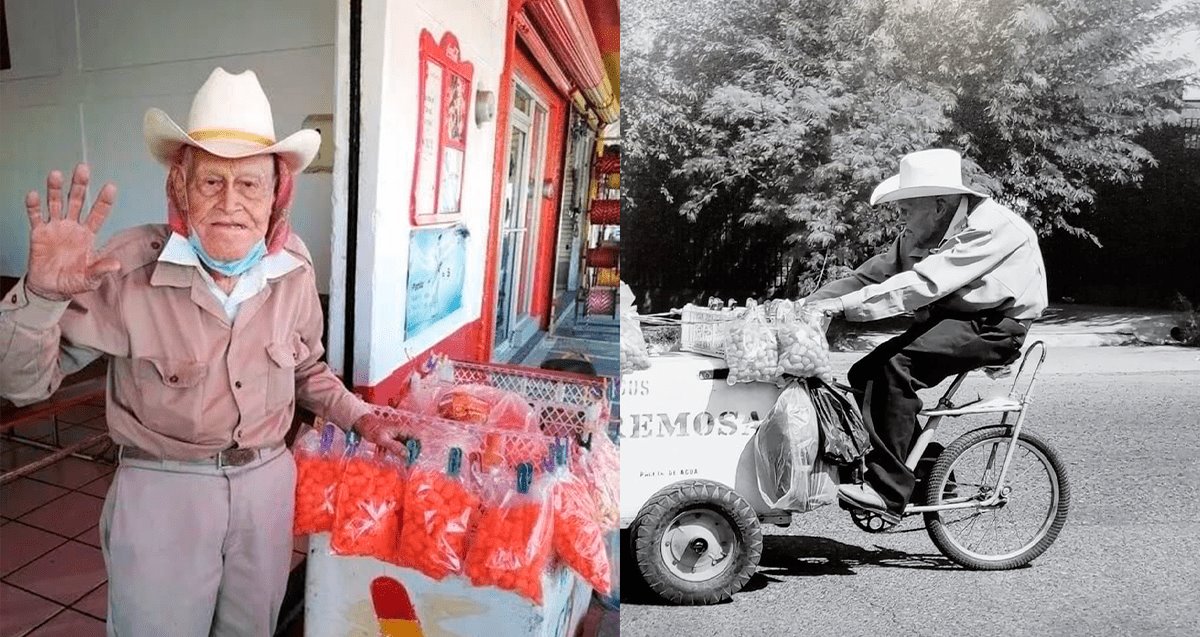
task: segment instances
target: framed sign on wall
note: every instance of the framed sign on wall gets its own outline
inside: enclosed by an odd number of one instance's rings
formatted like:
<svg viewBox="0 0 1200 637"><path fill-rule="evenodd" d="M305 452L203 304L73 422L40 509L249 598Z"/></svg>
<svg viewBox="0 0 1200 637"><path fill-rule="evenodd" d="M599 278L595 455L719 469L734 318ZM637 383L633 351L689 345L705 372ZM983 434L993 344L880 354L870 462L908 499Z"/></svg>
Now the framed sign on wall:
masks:
<svg viewBox="0 0 1200 637"><path fill-rule="evenodd" d="M410 340L463 307L463 292L466 276L468 230L460 224L447 227L413 229L410 236L405 327L405 340Z"/></svg>
<svg viewBox="0 0 1200 637"><path fill-rule="evenodd" d="M417 129L417 145L411 203L411 218L414 226L455 222L462 216L461 204L466 142L473 74L473 64L462 60L457 37L448 31L438 43L427 29L421 31L419 50L419 103Z"/></svg>

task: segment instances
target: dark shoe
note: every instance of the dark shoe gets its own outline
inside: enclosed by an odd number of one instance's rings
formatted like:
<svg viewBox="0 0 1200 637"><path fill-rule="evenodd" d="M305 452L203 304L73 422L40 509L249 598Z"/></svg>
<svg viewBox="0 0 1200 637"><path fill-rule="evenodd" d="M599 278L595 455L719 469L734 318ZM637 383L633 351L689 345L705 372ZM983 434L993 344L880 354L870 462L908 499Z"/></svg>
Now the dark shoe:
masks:
<svg viewBox="0 0 1200 637"><path fill-rule="evenodd" d="M901 519L900 515L888 511L886 502L867 482L862 484L844 485L839 486L838 491L839 499L859 508L879 515L884 521L893 524L899 523Z"/></svg>

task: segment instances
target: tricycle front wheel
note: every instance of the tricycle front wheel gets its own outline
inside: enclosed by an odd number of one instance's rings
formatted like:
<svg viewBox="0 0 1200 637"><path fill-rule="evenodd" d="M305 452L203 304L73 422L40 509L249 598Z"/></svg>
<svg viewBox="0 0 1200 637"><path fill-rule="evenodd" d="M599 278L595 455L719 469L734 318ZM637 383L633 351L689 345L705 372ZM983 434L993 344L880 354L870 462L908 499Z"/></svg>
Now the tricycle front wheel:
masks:
<svg viewBox="0 0 1200 637"><path fill-rule="evenodd" d="M647 501L630 527L630 538L639 572L652 590L665 600L678 604L711 604L727 601L746 584L757 568L762 548L762 533L757 516L747 501L725 486L712 481L694 480L676 483L661 490Z"/></svg>
<svg viewBox="0 0 1200 637"><path fill-rule="evenodd" d="M1010 426L991 426L968 432L953 442L936 461L925 490L927 506L938 506L959 503L979 505L925 513L927 530L936 547L957 564L973 570L1006 570L1023 566L1043 553L1055 540L1067 518L1070 494L1065 467L1052 447L1033 432L1021 431L1004 483L998 483L999 474L1013 439ZM998 491L1000 499L993 506L982 505Z"/></svg>

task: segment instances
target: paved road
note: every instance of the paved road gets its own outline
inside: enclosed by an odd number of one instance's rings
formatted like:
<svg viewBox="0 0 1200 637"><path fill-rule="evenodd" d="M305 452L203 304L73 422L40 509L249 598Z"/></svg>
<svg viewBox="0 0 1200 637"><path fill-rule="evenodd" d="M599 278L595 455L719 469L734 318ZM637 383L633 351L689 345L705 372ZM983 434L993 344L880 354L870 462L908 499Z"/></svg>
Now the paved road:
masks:
<svg viewBox="0 0 1200 637"><path fill-rule="evenodd" d="M663 606L630 581L631 563L623 564L621 631L622 636L843 635L1200 635L1200 418L1200 351L1172 348L1061 348L1050 351L1029 417L1029 426L1050 439L1068 465L1073 491L1071 517L1055 545L1029 567L1009 572L977 573L955 568L937 552L917 520L907 520L893 533L873 535L858 531L836 505L797 517L790 529L768 531L762 565L746 590L725 605L687 608ZM944 441L985 422L962 420L943 423ZM845 370L856 355L837 355L836 367ZM964 395L983 385L982 381L964 387Z"/></svg>

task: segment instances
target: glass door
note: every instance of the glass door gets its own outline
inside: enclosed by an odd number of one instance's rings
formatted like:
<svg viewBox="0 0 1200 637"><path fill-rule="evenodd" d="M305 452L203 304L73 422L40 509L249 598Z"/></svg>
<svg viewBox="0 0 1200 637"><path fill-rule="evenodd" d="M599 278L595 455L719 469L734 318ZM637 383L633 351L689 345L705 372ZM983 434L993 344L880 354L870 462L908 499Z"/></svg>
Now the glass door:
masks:
<svg viewBox="0 0 1200 637"><path fill-rule="evenodd" d="M548 109L535 95L533 91L521 82L514 81L512 111L510 115L507 155L507 172L503 201L503 211L500 236L497 288L495 351L501 355L523 344L536 333L538 325L531 314L537 252L537 229L540 224L543 197L542 189L548 116Z"/></svg>

